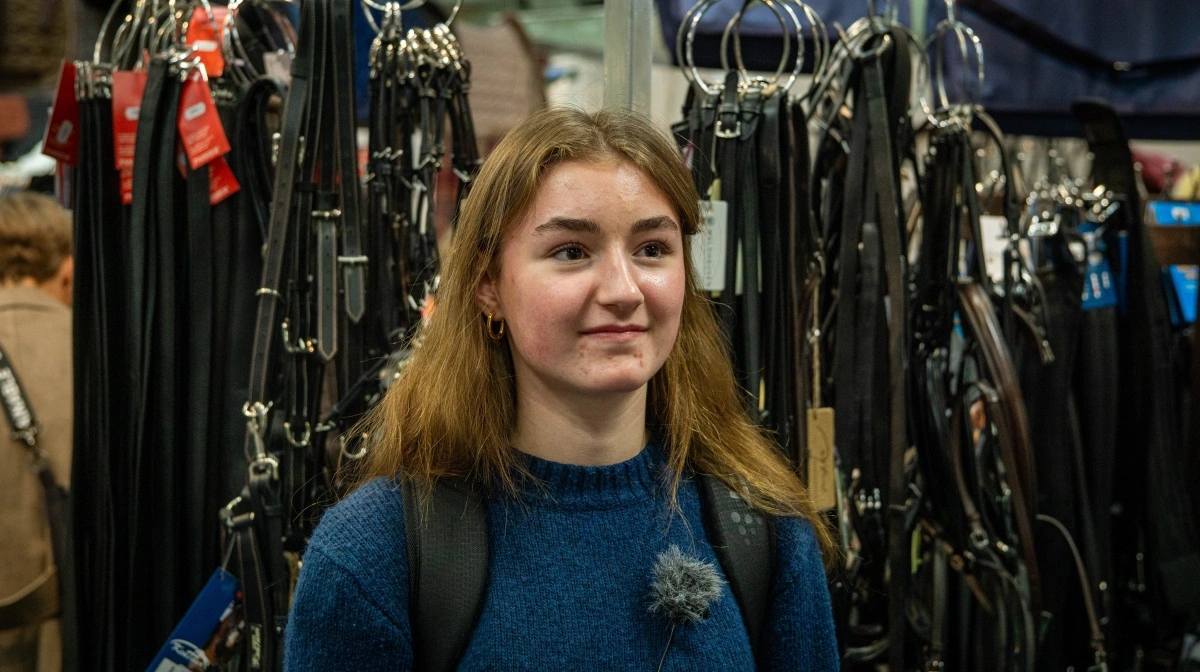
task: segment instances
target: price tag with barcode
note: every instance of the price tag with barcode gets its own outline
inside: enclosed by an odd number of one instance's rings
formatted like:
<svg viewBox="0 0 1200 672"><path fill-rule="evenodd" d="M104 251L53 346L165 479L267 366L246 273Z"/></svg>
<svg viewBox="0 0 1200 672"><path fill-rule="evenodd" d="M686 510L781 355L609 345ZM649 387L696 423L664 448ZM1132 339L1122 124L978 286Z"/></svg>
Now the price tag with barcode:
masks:
<svg viewBox="0 0 1200 672"><path fill-rule="evenodd" d="M725 270L727 254L728 216L728 202L719 200L710 201L700 200L700 223L699 230L692 240L691 254L700 290L708 292L719 292L725 290Z"/></svg>

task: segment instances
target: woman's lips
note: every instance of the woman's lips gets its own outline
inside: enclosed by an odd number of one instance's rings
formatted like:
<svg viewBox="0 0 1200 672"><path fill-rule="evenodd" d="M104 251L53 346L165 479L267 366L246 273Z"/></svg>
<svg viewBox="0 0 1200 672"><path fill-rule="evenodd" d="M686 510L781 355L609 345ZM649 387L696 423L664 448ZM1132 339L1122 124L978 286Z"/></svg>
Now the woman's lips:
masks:
<svg viewBox="0 0 1200 672"><path fill-rule="evenodd" d="M631 340L648 331L645 327L634 325L605 325L581 331L582 335L596 338L604 340Z"/></svg>

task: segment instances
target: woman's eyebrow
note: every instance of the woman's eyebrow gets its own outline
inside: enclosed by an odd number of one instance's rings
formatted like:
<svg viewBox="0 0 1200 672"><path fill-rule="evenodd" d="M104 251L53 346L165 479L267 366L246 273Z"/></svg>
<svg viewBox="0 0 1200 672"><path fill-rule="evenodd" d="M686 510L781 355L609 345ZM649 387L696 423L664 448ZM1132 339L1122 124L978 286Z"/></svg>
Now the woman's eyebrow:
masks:
<svg viewBox="0 0 1200 672"><path fill-rule="evenodd" d="M600 227L594 220L556 216L544 223L536 227L534 231L535 235L541 235L547 233L559 231L564 231L578 233L599 233Z"/></svg>
<svg viewBox="0 0 1200 672"><path fill-rule="evenodd" d="M590 219L556 216L535 228L534 235L541 235L552 232L567 231L565 232L596 234L602 229L598 223ZM632 225L631 233L636 235L658 230L678 229L676 222L667 216L657 216L639 220Z"/></svg>
<svg viewBox="0 0 1200 672"><path fill-rule="evenodd" d="M633 226L631 230L632 234L640 234L652 231L667 229L673 229L678 230L678 225L670 217L664 216L658 216L644 219L637 221Z"/></svg>

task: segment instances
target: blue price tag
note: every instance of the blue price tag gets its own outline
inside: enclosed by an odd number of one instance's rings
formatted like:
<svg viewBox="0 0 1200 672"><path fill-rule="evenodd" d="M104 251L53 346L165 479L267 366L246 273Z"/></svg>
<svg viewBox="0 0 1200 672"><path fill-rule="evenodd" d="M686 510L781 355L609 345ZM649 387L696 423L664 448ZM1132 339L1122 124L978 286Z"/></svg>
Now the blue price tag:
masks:
<svg viewBox="0 0 1200 672"><path fill-rule="evenodd" d="M1082 296L1082 309L1086 311L1094 310L1118 305L1118 291L1111 265L1105 253L1106 247L1100 234L1093 225L1084 224L1079 229L1087 245L1087 266Z"/></svg>
<svg viewBox="0 0 1200 672"><path fill-rule="evenodd" d="M1169 271L1175 290L1178 299L1181 316L1184 322L1188 324L1195 323L1197 316L1197 295L1200 276L1200 266L1170 266Z"/></svg>
<svg viewBox="0 0 1200 672"><path fill-rule="evenodd" d="M1172 266L1167 269L1171 287L1167 287L1169 303L1173 304L1172 321L1177 326L1194 323L1197 316L1197 278L1200 267L1194 266ZM1162 225L1200 225L1200 204L1182 202L1160 201L1149 204L1155 221ZM1173 289L1174 297L1169 295Z"/></svg>
<svg viewBox="0 0 1200 672"><path fill-rule="evenodd" d="M239 634L240 621L236 601L239 585L238 579L223 569L218 569L179 623L169 639L149 666L146 672L189 672L208 669L217 662L236 645Z"/></svg>

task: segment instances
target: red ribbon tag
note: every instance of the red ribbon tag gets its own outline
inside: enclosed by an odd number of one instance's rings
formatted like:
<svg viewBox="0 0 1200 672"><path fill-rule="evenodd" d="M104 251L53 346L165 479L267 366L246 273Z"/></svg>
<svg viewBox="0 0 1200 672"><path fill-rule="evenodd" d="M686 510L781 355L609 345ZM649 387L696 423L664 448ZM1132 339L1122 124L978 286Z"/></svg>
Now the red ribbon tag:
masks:
<svg viewBox="0 0 1200 672"><path fill-rule="evenodd" d="M76 67L72 61L64 61L58 82L56 95L43 143L42 153L59 161L72 165L77 165L79 150L79 133L80 117L79 104L75 97Z"/></svg>
<svg viewBox="0 0 1200 672"><path fill-rule="evenodd" d="M207 81L200 72L194 72L184 85L178 113L177 126L184 145L190 168L196 169L229 152L230 147L214 103Z"/></svg>
<svg viewBox="0 0 1200 672"><path fill-rule="evenodd" d="M223 74L225 63L221 47L222 43L221 32L226 20L228 7L212 4L212 22L203 8L198 7L193 12L185 38L186 44L194 48L209 77L219 77Z"/></svg>
<svg viewBox="0 0 1200 672"><path fill-rule="evenodd" d="M146 71L118 71L112 73L113 84L112 89L113 124L115 167L119 170L132 170L133 166L139 116L147 78Z"/></svg>

